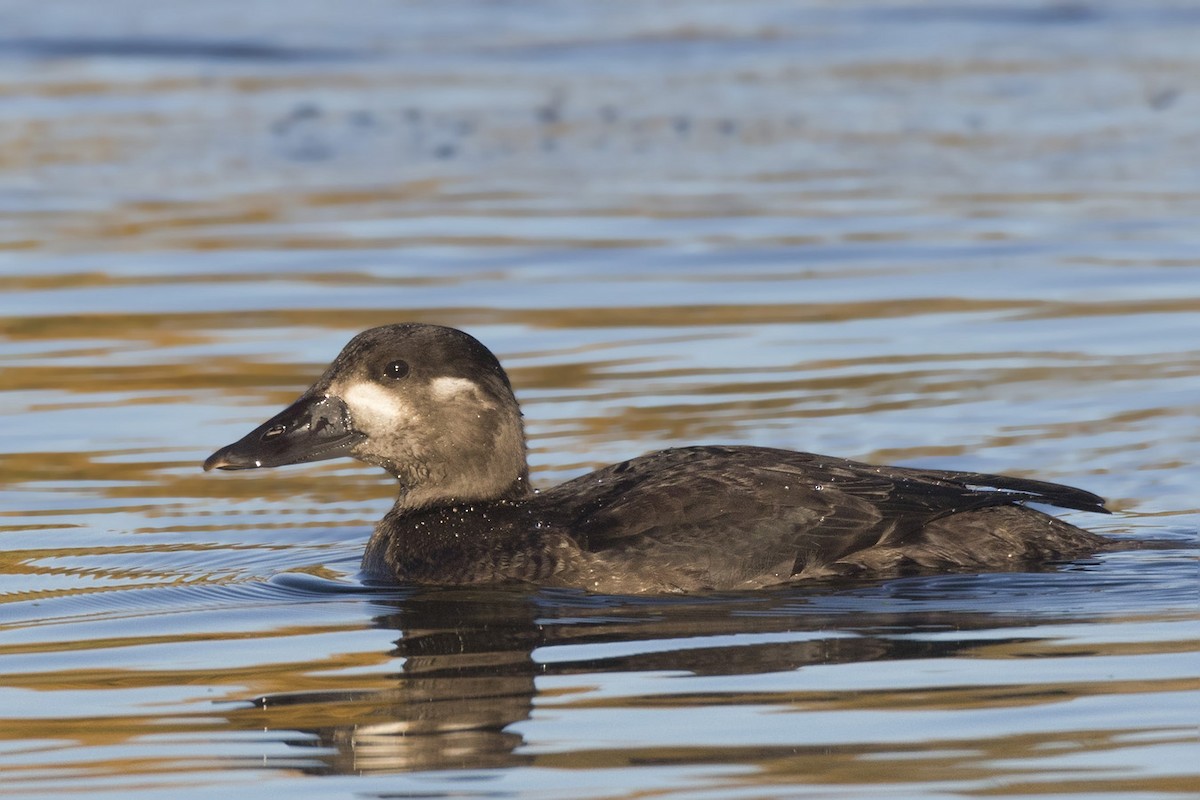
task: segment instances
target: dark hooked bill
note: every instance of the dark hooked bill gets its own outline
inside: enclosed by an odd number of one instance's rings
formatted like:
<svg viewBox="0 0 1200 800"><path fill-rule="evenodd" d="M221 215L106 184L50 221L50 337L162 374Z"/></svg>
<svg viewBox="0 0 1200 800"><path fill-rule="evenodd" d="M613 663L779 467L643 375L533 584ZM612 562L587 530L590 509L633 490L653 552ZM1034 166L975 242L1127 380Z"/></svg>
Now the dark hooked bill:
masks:
<svg viewBox="0 0 1200 800"><path fill-rule="evenodd" d="M337 397L306 395L255 429L238 441L215 452L204 462L203 469L208 471L214 468L228 470L251 469L317 461L349 455L352 447L366 439L366 435L354 429L348 407Z"/></svg>

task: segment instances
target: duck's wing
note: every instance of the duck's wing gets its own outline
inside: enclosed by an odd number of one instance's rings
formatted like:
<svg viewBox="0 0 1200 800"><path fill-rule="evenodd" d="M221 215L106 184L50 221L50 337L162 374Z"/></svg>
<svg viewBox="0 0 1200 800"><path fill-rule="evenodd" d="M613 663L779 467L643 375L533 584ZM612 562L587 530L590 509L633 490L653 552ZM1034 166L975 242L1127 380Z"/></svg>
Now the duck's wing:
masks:
<svg viewBox="0 0 1200 800"><path fill-rule="evenodd" d="M586 551L642 551L648 560L694 566L698 572L720 571L728 582L769 571L797 572L807 566L830 564L852 552L880 545L902 546L918 537L925 524L950 514L984 507L1036 502L1102 511L1101 498L1069 487L1001 476L876 466L813 454L753 447L694 447L661 451L591 473L551 491L546 499L569 516L563 521Z"/></svg>
<svg viewBox="0 0 1200 800"><path fill-rule="evenodd" d="M998 504L1015 503L1038 503L1062 508L1109 514L1102 497L1078 488L1044 481L985 473L952 471L930 470L915 468L886 467L881 468L897 478L912 479L922 483L949 484L954 487L967 488L975 495L990 494L997 498Z"/></svg>

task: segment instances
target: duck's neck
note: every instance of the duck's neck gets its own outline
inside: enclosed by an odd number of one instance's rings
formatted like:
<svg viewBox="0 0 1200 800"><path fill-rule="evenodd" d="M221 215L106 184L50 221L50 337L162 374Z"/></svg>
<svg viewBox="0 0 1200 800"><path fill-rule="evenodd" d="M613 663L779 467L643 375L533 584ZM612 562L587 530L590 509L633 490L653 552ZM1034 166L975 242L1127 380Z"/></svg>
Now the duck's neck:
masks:
<svg viewBox="0 0 1200 800"><path fill-rule="evenodd" d="M411 512L463 503L488 502L521 497L530 493L526 442L519 412L513 399L507 408L481 406L453 407L441 410L444 417L437 430L415 437L402 432L387 432L376 436L371 450L358 455L361 460L382 467L398 479L399 491L392 514Z"/></svg>
<svg viewBox="0 0 1200 800"><path fill-rule="evenodd" d="M529 484L528 467L523 464L516 477L508 480L487 479L480 474L471 479L458 478L451 486L447 480L434 481L432 486L428 481L415 480L406 484L402 476L398 496L388 517L395 517L433 509L473 504L484 504L518 499L532 493Z"/></svg>

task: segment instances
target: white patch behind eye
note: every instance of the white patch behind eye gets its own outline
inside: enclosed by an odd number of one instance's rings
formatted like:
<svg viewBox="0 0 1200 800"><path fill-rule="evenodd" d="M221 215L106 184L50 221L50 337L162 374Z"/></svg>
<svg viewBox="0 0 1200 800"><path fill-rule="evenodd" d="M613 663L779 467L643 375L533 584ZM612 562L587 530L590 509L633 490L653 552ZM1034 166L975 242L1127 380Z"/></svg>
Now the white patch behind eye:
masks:
<svg viewBox="0 0 1200 800"><path fill-rule="evenodd" d="M445 401L462 394L469 393L479 397L483 396L480 386L476 382L466 378L456 377L438 377L431 382L430 389L432 396L439 401Z"/></svg>
<svg viewBox="0 0 1200 800"><path fill-rule="evenodd" d="M366 432L371 433L369 429L384 430L395 425L397 418L412 416L412 410L395 395L384 388L372 382L355 382L336 393L348 407L355 425Z"/></svg>

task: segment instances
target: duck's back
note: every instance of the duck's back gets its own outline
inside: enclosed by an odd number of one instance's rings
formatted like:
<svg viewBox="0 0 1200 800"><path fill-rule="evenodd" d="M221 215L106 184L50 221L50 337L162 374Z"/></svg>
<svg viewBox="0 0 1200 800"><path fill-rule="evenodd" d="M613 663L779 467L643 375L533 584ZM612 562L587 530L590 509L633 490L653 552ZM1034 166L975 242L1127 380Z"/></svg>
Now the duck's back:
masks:
<svg viewBox="0 0 1200 800"><path fill-rule="evenodd" d="M766 448L709 446L665 450L608 467L541 493L535 501L538 516L569 532L586 556L583 576L577 567L560 576L561 582L612 591L754 587L802 577L858 573L883 574L915 569L1000 569L1093 552L1106 546L1107 540L1023 505L1032 502L1104 512L1101 498L1071 487L1004 476L877 466L812 454Z"/></svg>

